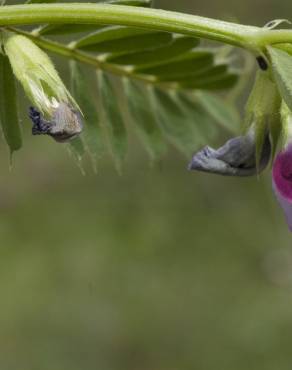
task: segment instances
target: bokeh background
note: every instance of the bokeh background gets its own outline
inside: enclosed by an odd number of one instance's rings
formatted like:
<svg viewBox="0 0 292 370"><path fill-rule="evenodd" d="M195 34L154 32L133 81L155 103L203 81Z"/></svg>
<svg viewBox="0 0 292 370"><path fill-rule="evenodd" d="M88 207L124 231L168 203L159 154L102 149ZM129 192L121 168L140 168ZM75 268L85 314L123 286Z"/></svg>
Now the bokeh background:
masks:
<svg viewBox="0 0 292 370"><path fill-rule="evenodd" d="M118 176L109 157L101 160L97 176L88 168L84 177L62 146L45 137L31 137L28 120L23 119L25 142L23 150L15 155L13 168L9 171L9 156L3 143L0 149L1 174L0 189L0 368L4 370L146 370L290 370L292 365L292 250L291 237L272 192L269 171L259 179L232 179L186 172L187 160L172 149L159 165L151 167L144 153L134 137L123 176ZM156 0L156 7L227 19L231 17L243 23L263 25L271 19L292 17L291 0L230 1Z"/></svg>

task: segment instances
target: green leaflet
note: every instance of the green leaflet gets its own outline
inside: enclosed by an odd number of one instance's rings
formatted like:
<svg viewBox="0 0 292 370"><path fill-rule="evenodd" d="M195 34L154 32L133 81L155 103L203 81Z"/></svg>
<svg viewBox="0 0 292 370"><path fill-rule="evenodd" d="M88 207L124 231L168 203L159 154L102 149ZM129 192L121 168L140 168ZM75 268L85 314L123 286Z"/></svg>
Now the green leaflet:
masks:
<svg viewBox="0 0 292 370"><path fill-rule="evenodd" d="M133 37L148 34L152 34L156 31L150 31L146 29L133 28L125 26L109 26L107 27L85 36L78 40L74 41L74 48L83 48L89 46L95 45L101 43L115 40L119 40L130 37L135 36Z"/></svg>
<svg viewBox="0 0 292 370"><path fill-rule="evenodd" d="M173 80L178 76L183 76L187 73L195 72L195 71L200 69L204 69L212 65L214 60L214 56L211 52L203 50L194 50L177 56L173 59L169 61L158 62L153 66L139 66L134 69L136 72L158 76L160 80L167 79L170 75Z"/></svg>
<svg viewBox="0 0 292 370"><path fill-rule="evenodd" d="M70 47L80 49L91 52L104 53L109 53L128 52L141 50L158 47L170 43L172 39L172 35L166 32L150 31L145 29L133 28L122 26L110 26L97 30L97 31L85 36L80 39L70 43Z"/></svg>
<svg viewBox="0 0 292 370"><path fill-rule="evenodd" d="M153 109L155 111L157 119L163 132L168 139L176 148L189 157L193 152L197 146L203 143L203 137L196 128L193 114L189 115L186 110L184 110L177 98L176 92L171 94L163 90L156 88L151 88Z"/></svg>
<svg viewBox="0 0 292 370"><path fill-rule="evenodd" d="M83 113L84 117L84 125L82 135L82 140L85 146L89 153L93 163L94 168L96 168L97 159L102 155L104 151L104 147L102 137L102 132L100 124L100 120L97 112L97 108L94 103L91 95L88 89L88 85L81 67L78 63L74 61L70 61L71 85L73 95L81 109Z"/></svg>
<svg viewBox="0 0 292 370"><path fill-rule="evenodd" d="M229 89L233 87L238 81L239 75L236 73L225 73L217 76L203 77L194 78L193 81L186 82L182 83L179 82L179 87L184 88L191 89L214 90Z"/></svg>
<svg viewBox="0 0 292 370"><path fill-rule="evenodd" d="M155 160L161 157L161 156L166 150L166 146L160 127L156 121L154 113L152 109L149 93L147 87L143 87L142 85L125 78L124 81L125 92L127 97L130 113L139 136L144 144L151 160Z"/></svg>
<svg viewBox="0 0 292 370"><path fill-rule="evenodd" d="M193 96L181 91L177 91L176 94L177 98L177 102L184 111L187 116L190 117L190 121L193 122L195 134L198 138L196 142L196 146L205 144L214 138L218 134L219 130L218 126L212 117L201 103L200 100ZM196 147L193 148L196 149Z"/></svg>
<svg viewBox="0 0 292 370"><path fill-rule="evenodd" d="M68 143L70 150L78 162L82 162L81 161L85 153L85 149L82 141L80 137L76 137Z"/></svg>
<svg viewBox="0 0 292 370"><path fill-rule="evenodd" d="M163 62L167 62L171 59L175 59L179 55L188 51L198 45L199 39L192 37L184 36L180 36L173 39L171 43L168 45L153 49L139 52L128 53L120 55L121 54L113 54L108 56L106 60L111 63L125 65L143 66L144 68L148 66L156 65Z"/></svg>
<svg viewBox="0 0 292 370"><path fill-rule="evenodd" d="M118 101L119 99L115 91L114 86L108 75L103 72L100 69L97 73L98 78L98 82L100 94L100 103L104 116L104 122L109 141L110 148L115 161L116 167L118 172L120 173L122 168L122 164L125 158L127 150L127 142L128 144L127 134L124 122Z"/></svg>
<svg viewBox="0 0 292 370"><path fill-rule="evenodd" d="M70 34L87 32L91 32L104 28L105 26L94 25L90 24L64 24L60 25L56 24L50 24L43 26L33 32L39 35L66 35Z"/></svg>
<svg viewBox="0 0 292 370"><path fill-rule="evenodd" d="M204 92L197 92L195 96L202 105L206 110L209 115L218 123L223 127L233 132L237 131L239 129L240 121L240 117L235 107L216 95Z"/></svg>
<svg viewBox="0 0 292 370"><path fill-rule="evenodd" d="M17 94L16 90L15 79L8 58L0 53L0 119L5 139L10 149L11 156L14 151L21 149L22 144L22 137L19 122L17 102Z"/></svg>
<svg viewBox="0 0 292 370"><path fill-rule="evenodd" d="M226 75L228 72L228 66L223 64L224 65L208 65L201 67L197 67L194 69L189 70L187 67L185 70L182 68L179 74L173 75L165 76L161 78L159 75L158 80L161 81L175 81L182 85L194 84L194 82L199 83L199 81L205 81L206 79L210 80L211 78L216 79L221 78L222 75Z"/></svg>
<svg viewBox="0 0 292 370"><path fill-rule="evenodd" d="M271 59L273 72L276 82L280 92L283 99L286 103L290 110L292 110L292 57L286 52L281 50L274 47L269 46L267 49Z"/></svg>
<svg viewBox="0 0 292 370"><path fill-rule="evenodd" d="M80 137L76 137L67 144L66 144L70 153L73 157L76 162L82 173L82 174L86 174L85 173L82 162L83 157L85 153L85 149L82 141Z"/></svg>

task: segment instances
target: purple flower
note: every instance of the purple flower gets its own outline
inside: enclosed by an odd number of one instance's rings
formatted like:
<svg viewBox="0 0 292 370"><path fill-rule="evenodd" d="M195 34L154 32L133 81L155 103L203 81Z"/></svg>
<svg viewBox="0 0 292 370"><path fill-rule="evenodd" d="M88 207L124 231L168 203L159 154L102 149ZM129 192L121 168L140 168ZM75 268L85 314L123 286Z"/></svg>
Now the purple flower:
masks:
<svg viewBox="0 0 292 370"><path fill-rule="evenodd" d="M273 187L277 198L280 204L284 211L290 231L292 232L292 143L287 148L278 154L274 162L272 174L273 178Z"/></svg>
<svg viewBox="0 0 292 370"><path fill-rule="evenodd" d="M268 133L265 135L264 142L258 167L258 169L256 163L256 153L255 134L253 130L250 130L246 135L233 138L227 141L223 146L216 150L208 146L195 153L189 166L190 170L200 171L227 176L252 176L258 174L265 169L269 162L271 151L271 146Z"/></svg>

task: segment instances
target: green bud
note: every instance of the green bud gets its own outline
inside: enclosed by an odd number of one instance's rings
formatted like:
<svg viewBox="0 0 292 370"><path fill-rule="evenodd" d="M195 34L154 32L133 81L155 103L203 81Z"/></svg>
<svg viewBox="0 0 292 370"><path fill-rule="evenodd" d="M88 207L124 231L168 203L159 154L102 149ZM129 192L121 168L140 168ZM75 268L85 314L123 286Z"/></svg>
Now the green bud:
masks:
<svg viewBox="0 0 292 370"><path fill-rule="evenodd" d="M35 106L44 114L51 116L57 105L61 102L77 107L76 103L63 83L58 74L53 64L47 55L29 39L25 36L13 34L7 34L4 40L4 49L10 61L13 71L15 75L22 85L27 95L33 104Z"/></svg>
<svg viewBox="0 0 292 370"><path fill-rule="evenodd" d="M257 166L260 160L264 142L267 133L270 133L272 148L272 156L274 156L281 130L281 120L280 116L281 98L276 85L270 78L269 73L258 70L254 86L248 100L245 111L245 125L247 128L253 126L255 133Z"/></svg>
<svg viewBox="0 0 292 370"><path fill-rule="evenodd" d="M61 80L53 64L47 55L27 37L10 33L6 33L4 37L4 50L8 57L12 67L13 72L23 87L26 94L36 108L30 107L30 117L34 123L32 132L34 135L43 134L48 134L58 141L66 141L74 137L80 133L82 129L82 122L79 107Z"/></svg>

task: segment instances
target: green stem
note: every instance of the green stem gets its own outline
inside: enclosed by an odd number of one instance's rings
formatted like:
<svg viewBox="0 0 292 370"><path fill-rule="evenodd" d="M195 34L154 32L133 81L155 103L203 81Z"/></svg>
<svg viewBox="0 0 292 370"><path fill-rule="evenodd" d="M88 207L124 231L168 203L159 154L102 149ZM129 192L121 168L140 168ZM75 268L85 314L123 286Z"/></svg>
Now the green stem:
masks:
<svg viewBox="0 0 292 370"><path fill-rule="evenodd" d="M72 24L76 23L83 24L104 24L121 25L151 29L177 33L210 39L248 49L255 53L263 51L266 45L282 43L292 43L292 30L273 30L243 25L181 13L156 9L145 8L104 4L85 4L71 3L69 4L32 4L4 6L0 7L0 26L7 26L49 23L50 24Z"/></svg>
<svg viewBox="0 0 292 370"><path fill-rule="evenodd" d="M205 38L253 50L257 49L256 35L261 31L261 43L263 40L263 36L268 33L272 34L274 31L263 31L259 28L255 27L242 25L191 15L164 10L135 7L104 4L81 4L73 3L71 4L34 4L2 6L0 9L0 26L38 24L44 23L55 24L75 23L84 24L109 24L139 27L178 33ZM292 31L290 34L292 42Z"/></svg>

